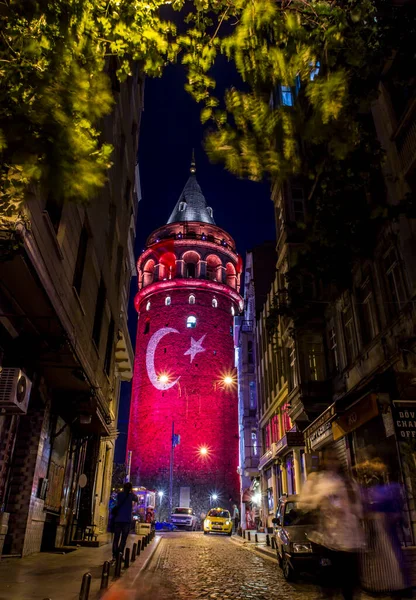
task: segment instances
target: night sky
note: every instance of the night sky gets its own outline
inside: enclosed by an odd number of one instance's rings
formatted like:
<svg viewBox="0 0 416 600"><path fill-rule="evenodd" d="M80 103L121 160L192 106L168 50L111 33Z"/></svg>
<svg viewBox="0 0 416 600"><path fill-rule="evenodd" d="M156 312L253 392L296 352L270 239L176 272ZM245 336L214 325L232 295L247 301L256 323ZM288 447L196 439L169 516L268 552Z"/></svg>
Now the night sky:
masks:
<svg viewBox="0 0 416 600"><path fill-rule="evenodd" d="M210 163L203 149L204 129L199 120L200 109L184 89L185 75L181 66L176 65L167 68L161 79L146 79L144 106L141 123L139 147L139 164L141 179L142 200L139 204L137 225L136 256L142 251L148 236L152 231L166 223L188 178L192 152L195 147L197 178L209 206L213 207L215 223L234 237L238 251L244 258L247 250L256 245L275 237L273 206L270 199L269 184L239 180L224 170L222 165ZM120 432L116 448L115 463L125 462L131 384L122 384L118 428ZM219 90L233 84L234 74L224 61L217 69L215 74ZM136 313L132 304L137 289L137 277L132 280L129 316L129 330L135 347Z"/></svg>

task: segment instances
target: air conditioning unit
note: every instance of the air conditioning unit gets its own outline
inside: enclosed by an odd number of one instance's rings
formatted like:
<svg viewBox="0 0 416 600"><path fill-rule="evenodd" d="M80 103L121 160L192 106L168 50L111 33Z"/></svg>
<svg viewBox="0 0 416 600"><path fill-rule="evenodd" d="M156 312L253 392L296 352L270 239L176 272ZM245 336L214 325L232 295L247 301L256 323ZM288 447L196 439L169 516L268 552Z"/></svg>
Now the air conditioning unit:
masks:
<svg viewBox="0 0 416 600"><path fill-rule="evenodd" d="M0 414L26 414L27 412L31 388L32 384L28 377L19 368L0 368Z"/></svg>

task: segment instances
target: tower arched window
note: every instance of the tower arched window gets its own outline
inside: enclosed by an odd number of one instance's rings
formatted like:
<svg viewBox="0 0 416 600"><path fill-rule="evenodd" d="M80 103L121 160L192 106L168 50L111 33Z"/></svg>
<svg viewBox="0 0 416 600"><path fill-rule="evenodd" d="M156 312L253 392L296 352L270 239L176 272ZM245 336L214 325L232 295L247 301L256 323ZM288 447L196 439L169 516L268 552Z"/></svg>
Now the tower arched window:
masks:
<svg viewBox="0 0 416 600"><path fill-rule="evenodd" d="M171 304L171 297L169 296L168 295L165 299L165 306L170 306Z"/></svg>
<svg viewBox="0 0 416 600"><path fill-rule="evenodd" d="M146 305L146 311L149 311L151 306L151 302L149 300Z"/></svg>
<svg viewBox="0 0 416 600"><path fill-rule="evenodd" d="M195 316L189 316L187 319L187 328L194 328L196 327L196 323L197 321Z"/></svg>
<svg viewBox="0 0 416 600"><path fill-rule="evenodd" d="M194 295L192 293L189 297L189 304L193 305L193 303L194 305L196 300Z"/></svg>
<svg viewBox="0 0 416 600"><path fill-rule="evenodd" d="M212 301L212 307L217 308L218 306L218 302L216 298L213 298Z"/></svg>

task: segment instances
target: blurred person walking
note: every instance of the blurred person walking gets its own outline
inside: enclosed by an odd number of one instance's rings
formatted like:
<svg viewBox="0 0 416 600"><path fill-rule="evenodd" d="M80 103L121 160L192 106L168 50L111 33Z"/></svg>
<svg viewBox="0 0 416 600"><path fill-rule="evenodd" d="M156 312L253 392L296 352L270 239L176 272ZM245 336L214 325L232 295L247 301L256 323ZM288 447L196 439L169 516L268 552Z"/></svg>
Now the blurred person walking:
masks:
<svg viewBox="0 0 416 600"><path fill-rule="evenodd" d="M239 510L236 504L234 504L233 507L233 513L232 518L234 526L234 532L236 533L238 532L239 522Z"/></svg>
<svg viewBox="0 0 416 600"><path fill-rule="evenodd" d="M361 584L365 590L378 593L389 594L393 598L407 598L411 597L410 585L401 544L403 519L403 492L399 483L388 482L388 471L386 466L379 457L364 461L356 466L357 477L361 486L364 510L364 527L366 539L366 549L360 556Z"/></svg>
<svg viewBox="0 0 416 600"><path fill-rule="evenodd" d="M311 473L300 494L299 507L302 511L312 513L314 524L308 538L312 543L317 544L324 561L330 564L321 572L321 590L324 598L335 598L340 591L344 600L353 600L358 586L358 552L364 547L364 535L361 522L362 516L362 506L358 486L349 478L342 473L339 461L334 451L330 449L324 451L318 472Z"/></svg>
<svg viewBox="0 0 416 600"><path fill-rule="evenodd" d="M113 528L114 534L112 550L113 560L115 560L120 552L123 554L131 527L132 518L133 504L138 502L138 498L132 491L132 484L128 482L123 485L123 491L117 495L117 504L113 507L112 512Z"/></svg>

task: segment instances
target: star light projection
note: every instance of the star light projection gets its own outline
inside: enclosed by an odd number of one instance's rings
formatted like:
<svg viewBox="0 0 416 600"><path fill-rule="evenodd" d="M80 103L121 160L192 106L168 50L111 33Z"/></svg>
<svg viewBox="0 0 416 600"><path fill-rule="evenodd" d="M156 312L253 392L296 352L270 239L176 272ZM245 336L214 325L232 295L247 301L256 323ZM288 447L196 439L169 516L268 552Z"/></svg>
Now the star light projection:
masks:
<svg viewBox="0 0 416 600"><path fill-rule="evenodd" d="M197 353L204 352L207 350L201 346L204 339L207 335L205 334L197 341L195 341L191 336L191 345L189 349L183 354L186 355L190 355L191 359L190 360L191 364Z"/></svg>

